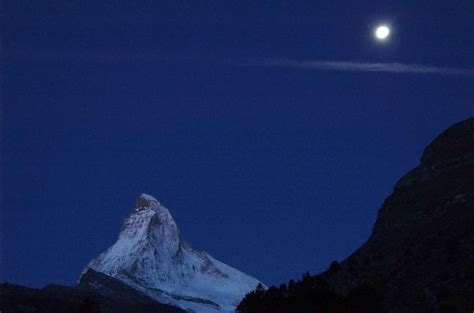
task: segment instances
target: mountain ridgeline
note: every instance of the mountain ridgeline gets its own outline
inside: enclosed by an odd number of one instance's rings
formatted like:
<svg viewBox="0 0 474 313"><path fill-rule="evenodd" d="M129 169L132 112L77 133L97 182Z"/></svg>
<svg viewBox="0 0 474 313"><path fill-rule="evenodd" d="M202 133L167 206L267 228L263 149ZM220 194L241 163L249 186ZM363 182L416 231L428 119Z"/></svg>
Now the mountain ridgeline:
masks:
<svg viewBox="0 0 474 313"><path fill-rule="evenodd" d="M474 117L452 126L435 139L424 151L419 165L400 179L379 210L372 234L364 244L341 263L334 261L326 271L316 276L307 273L299 280L268 289L259 281L217 260L205 252L195 250L180 237L179 230L169 211L154 198L145 194L138 197L132 212L125 221L117 241L87 265L75 287L49 285L41 289L33 289L6 283L0 284L0 311L7 313L128 313L172 313L185 312L208 313L225 312L256 313L471 313L474 309Z"/></svg>
<svg viewBox="0 0 474 313"><path fill-rule="evenodd" d="M424 151L419 165L400 179L378 212L378 216L371 237L358 249L341 263L333 262L327 271L315 276L305 274L301 280L293 281L279 287L259 288L245 297L238 307L240 313L337 312L436 313L465 313L474 311L474 118L470 118L452 126L435 139Z"/></svg>

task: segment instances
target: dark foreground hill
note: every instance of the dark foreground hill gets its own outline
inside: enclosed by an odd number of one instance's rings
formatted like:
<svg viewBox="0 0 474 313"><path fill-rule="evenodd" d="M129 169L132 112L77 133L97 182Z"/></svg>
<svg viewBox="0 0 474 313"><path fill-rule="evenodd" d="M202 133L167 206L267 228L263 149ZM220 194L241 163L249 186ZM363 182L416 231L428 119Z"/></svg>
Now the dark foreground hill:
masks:
<svg viewBox="0 0 474 313"><path fill-rule="evenodd" d="M151 299L116 279L90 270L83 275L79 284L75 287L69 287L57 285L49 285L41 289L34 289L6 283L0 285L0 308L2 312L9 313L106 313L180 313L186 311L171 306L159 303Z"/></svg>
<svg viewBox="0 0 474 313"><path fill-rule="evenodd" d="M350 312L425 313L429 312L466 313L474 312L474 117L452 126L435 139L424 151L420 165L402 177L381 207L371 236L359 249L341 263L334 262L326 272L313 277L306 274L302 280L266 290L259 290L248 295L239 306L239 311L247 313L284 312Z"/></svg>

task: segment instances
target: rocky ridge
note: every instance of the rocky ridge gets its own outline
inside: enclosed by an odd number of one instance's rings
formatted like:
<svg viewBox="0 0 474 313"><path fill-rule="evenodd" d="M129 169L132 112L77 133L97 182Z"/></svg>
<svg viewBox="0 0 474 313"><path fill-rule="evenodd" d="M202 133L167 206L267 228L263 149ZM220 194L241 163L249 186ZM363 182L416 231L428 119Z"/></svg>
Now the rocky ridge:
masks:
<svg viewBox="0 0 474 313"><path fill-rule="evenodd" d="M378 212L378 216L372 234L365 244L333 270L329 270L323 275L335 290L344 294L356 286L367 283L379 291L383 311L392 313L413 312L471 312L474 307L474 219L474 118L470 118L452 126L440 135L425 149L418 166L400 179L391 195L387 198Z"/></svg>

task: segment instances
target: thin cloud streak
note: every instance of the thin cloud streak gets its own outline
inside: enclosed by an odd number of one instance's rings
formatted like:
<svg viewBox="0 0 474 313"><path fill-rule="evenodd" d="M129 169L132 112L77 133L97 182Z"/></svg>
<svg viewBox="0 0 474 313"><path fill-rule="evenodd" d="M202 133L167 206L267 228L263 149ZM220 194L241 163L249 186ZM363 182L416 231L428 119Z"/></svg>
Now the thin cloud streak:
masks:
<svg viewBox="0 0 474 313"><path fill-rule="evenodd" d="M355 62L349 61L322 61L302 60L280 59L231 59L227 60L213 59L214 63L235 65L238 66L259 66L272 67L289 68L309 70L330 71L363 72L381 72L403 74L426 74L449 75L455 75L474 76L474 69L453 68L428 66L414 64L392 63ZM207 60L212 62L212 59Z"/></svg>
<svg viewBox="0 0 474 313"><path fill-rule="evenodd" d="M42 59L55 59L80 60L104 63L137 62L164 64L198 64L221 65L244 67L262 67L325 71L358 72L381 72L399 74L451 75L452 76L474 76L474 69L468 68L456 68L433 66L428 66L415 64L393 63L362 62L346 61L306 60L272 58L231 58L211 57L189 56L177 56L163 55L152 53L124 53L114 54L98 53L89 51L84 53L53 52L42 52L32 55Z"/></svg>

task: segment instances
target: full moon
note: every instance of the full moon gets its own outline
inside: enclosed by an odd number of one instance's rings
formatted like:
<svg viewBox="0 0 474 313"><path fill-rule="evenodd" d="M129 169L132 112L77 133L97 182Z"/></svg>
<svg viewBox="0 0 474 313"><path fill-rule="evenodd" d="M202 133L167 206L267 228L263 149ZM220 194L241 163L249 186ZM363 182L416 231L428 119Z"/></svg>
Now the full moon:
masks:
<svg viewBox="0 0 474 313"><path fill-rule="evenodd" d="M390 29L386 26L382 25L383 26L378 26L375 31L375 35L378 40L384 40L388 37L390 33Z"/></svg>

